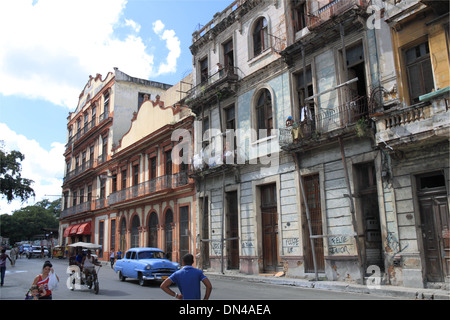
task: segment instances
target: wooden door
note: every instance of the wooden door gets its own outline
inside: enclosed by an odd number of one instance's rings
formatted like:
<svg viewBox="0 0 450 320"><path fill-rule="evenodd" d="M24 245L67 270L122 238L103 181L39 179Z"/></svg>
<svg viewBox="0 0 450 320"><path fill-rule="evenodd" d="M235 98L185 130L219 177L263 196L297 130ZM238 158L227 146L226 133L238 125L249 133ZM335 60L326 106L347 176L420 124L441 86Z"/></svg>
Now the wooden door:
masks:
<svg viewBox="0 0 450 320"><path fill-rule="evenodd" d="M227 238L238 238L239 234L238 223L238 203L237 192L236 191L232 192L228 192L226 197L227 199ZM229 240L226 242L227 250L228 263L227 265L228 269L239 269L239 239Z"/></svg>
<svg viewBox="0 0 450 320"><path fill-rule="evenodd" d="M322 219L320 195L319 175L308 176L303 177L305 190L310 216L312 231L313 235L323 235L322 226ZM303 231L304 239L303 237L305 264L305 272L310 273L315 272L310 238L309 228L307 223L306 210L307 209L303 208ZM314 247L317 266L317 272L325 272L325 265L323 245L323 238L314 238Z"/></svg>
<svg viewBox="0 0 450 320"><path fill-rule="evenodd" d="M264 271L276 271L279 264L278 243L278 218L276 196L276 185L274 184L261 187L261 210L262 222L263 250L263 265Z"/></svg>
<svg viewBox="0 0 450 320"><path fill-rule="evenodd" d="M450 261L449 228L450 229L447 199L444 191L440 193L429 193L420 195L419 199L421 218L422 235L426 266L426 276L428 281L433 282L443 282L445 278L449 273Z"/></svg>

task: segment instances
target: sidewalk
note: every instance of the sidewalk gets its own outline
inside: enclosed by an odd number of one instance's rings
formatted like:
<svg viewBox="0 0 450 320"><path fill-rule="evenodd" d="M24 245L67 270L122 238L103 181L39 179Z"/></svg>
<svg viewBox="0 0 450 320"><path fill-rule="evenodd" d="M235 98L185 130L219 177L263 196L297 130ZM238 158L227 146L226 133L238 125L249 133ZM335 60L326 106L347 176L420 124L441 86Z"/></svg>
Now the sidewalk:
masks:
<svg viewBox="0 0 450 320"><path fill-rule="evenodd" d="M275 284L280 285L295 286L305 288L310 288L340 292L345 292L365 294L371 294L379 296L394 297L403 299L432 300L450 300L450 292L446 290L438 289L416 288L412 288L388 285L381 285L377 288L370 288L370 286L352 283L337 281L317 281L305 279L289 278L284 276L280 277L276 277L273 275L249 275L236 272L228 272L224 274L216 272L211 272L205 271L205 275L215 277L226 279L236 279L245 280L253 282L258 282Z"/></svg>

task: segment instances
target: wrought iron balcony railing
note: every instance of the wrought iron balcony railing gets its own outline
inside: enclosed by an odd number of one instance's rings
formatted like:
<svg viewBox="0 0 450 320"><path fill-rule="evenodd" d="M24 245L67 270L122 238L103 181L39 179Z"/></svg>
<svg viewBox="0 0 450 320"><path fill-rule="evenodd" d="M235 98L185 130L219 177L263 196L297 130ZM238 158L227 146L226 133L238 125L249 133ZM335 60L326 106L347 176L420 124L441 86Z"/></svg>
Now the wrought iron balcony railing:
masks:
<svg viewBox="0 0 450 320"><path fill-rule="evenodd" d="M117 191L109 195L108 200L108 205L112 205L119 202L136 198L142 196L161 191L168 190L189 184L189 178L187 172L181 172L173 175L167 175L156 178L127 188L122 190Z"/></svg>
<svg viewBox="0 0 450 320"><path fill-rule="evenodd" d="M323 6L316 11L312 12L308 15L307 24L308 29L312 30L318 27L323 23L329 20L333 17L340 15L346 12L355 7L366 8L371 0L334 0Z"/></svg>
<svg viewBox="0 0 450 320"><path fill-rule="evenodd" d="M296 121L292 127L282 128L279 129L279 140L280 146L287 146L299 143L299 142L310 139L319 138L322 134L346 127L351 124L355 124L358 120L363 119L367 116L369 112L367 102L367 98L364 96L355 99L350 102L327 110L315 115L311 115L299 121Z"/></svg>

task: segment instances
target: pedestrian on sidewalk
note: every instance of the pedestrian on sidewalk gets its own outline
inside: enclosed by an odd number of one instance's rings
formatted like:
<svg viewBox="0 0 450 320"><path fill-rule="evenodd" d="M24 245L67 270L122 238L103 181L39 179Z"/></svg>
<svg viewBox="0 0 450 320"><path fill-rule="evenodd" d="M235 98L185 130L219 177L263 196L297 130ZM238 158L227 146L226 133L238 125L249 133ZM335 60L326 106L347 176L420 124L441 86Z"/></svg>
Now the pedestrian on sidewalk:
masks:
<svg viewBox="0 0 450 320"><path fill-rule="evenodd" d="M204 275L202 270L193 267L194 258L192 254L187 254L182 258L183 268L174 273L161 284L161 289L168 294L173 297L180 300L201 300L201 293L200 282L203 282L206 288L204 300L208 300L212 290L212 285L208 278ZM176 283L181 293L180 295L169 288L172 283Z"/></svg>
<svg viewBox="0 0 450 320"><path fill-rule="evenodd" d="M11 259L7 253L6 255L6 249L2 249L1 251L0 262L0 267L1 281L1 285L2 287L4 283L4 279L6 271L6 259L9 259L11 265L14 265L13 261Z"/></svg>

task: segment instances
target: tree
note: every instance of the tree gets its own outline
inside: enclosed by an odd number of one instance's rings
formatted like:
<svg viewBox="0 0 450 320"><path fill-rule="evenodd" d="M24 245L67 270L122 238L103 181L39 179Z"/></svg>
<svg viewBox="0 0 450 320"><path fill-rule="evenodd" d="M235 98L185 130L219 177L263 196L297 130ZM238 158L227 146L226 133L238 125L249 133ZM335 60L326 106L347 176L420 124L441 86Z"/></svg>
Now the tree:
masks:
<svg viewBox="0 0 450 320"><path fill-rule="evenodd" d="M21 177L21 171L22 167L20 162L24 160L25 156L21 152L13 150L9 153L0 148L0 192L4 198L5 196L9 204L14 198L20 198L24 202L30 197L36 195L30 185L35 181Z"/></svg>
<svg viewBox="0 0 450 320"><path fill-rule="evenodd" d="M12 215L4 214L0 216L0 229L3 236L9 238L11 243L12 243L24 240L31 240L35 236L43 233L42 228L58 228L59 224L58 213L58 207L60 207L61 199L50 202L47 198L33 205L25 207L14 211Z"/></svg>

